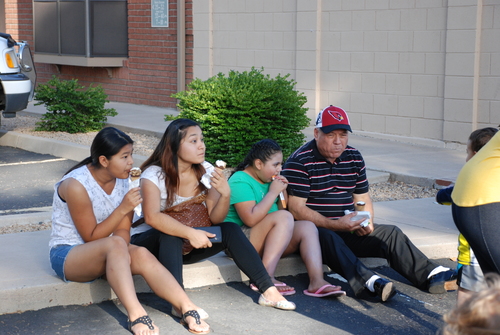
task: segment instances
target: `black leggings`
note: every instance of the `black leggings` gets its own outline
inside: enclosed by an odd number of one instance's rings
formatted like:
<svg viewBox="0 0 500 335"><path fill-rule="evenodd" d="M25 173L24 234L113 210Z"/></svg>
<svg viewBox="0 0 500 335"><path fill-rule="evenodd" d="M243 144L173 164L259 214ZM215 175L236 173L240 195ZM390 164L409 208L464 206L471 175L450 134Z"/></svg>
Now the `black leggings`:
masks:
<svg viewBox="0 0 500 335"><path fill-rule="evenodd" d="M482 270L485 274L489 272L495 272L500 274L500 229L499 225L500 211L500 202L472 207L462 207L452 204L452 212L454 221L457 227L469 243L479 263Z"/></svg>
<svg viewBox="0 0 500 335"><path fill-rule="evenodd" d="M237 224L230 222L224 222L217 225L221 227L222 239L222 243L214 243L211 248L198 249L194 249L188 254L183 256L182 251L183 239L178 237L165 234L155 229L151 229L145 232L131 236L131 243L146 248L157 257L160 262L171 272L181 286L183 286L183 281L182 270L183 264L191 264L207 258L227 249L230 253L239 269L245 273L254 284L263 292L274 285L267 271L263 265L260 257L253 246Z"/></svg>

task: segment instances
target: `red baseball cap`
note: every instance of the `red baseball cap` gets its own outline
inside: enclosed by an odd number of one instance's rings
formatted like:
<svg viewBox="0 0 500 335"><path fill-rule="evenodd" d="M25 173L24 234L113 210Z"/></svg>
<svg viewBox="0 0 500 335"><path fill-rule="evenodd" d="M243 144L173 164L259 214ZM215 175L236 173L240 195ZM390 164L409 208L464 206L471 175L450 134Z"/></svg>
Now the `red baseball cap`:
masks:
<svg viewBox="0 0 500 335"><path fill-rule="evenodd" d="M347 114L344 110L338 107L330 105L330 106L323 109L319 114L316 121L316 128L320 128L323 133L327 134L334 130L339 129L344 129L352 132Z"/></svg>

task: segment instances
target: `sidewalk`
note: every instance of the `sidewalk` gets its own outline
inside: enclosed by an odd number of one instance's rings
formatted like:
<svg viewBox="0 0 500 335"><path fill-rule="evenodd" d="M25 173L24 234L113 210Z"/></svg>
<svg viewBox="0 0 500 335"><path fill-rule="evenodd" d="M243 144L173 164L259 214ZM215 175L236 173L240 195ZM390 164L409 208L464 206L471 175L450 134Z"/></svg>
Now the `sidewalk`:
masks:
<svg viewBox="0 0 500 335"><path fill-rule="evenodd" d="M52 273L48 260L48 249L49 231L0 235L0 267L2 274L0 278L0 314L39 309L59 305L95 303L115 297L105 280L98 280L90 284L64 283ZM361 151L367 164L369 183L383 182L392 179L425 186L432 186L442 181L454 181L464 162L465 156L463 148L449 149L437 141L420 141L359 132L353 132L348 143ZM456 249L458 232L453 223L449 207L434 204L432 198L375 203L376 223L398 225L427 256L434 259L456 257ZM121 103L110 103L106 105L119 111L116 117L109 118L109 124L130 132L161 135L166 127L164 114L175 114L176 110L146 106L140 106ZM219 254L206 261L184 267L185 288L191 288L247 279L227 256ZM89 149L84 146L44 139L11 132L0 133L0 145L12 146L27 150L78 160L88 156ZM280 261L276 276L306 273L305 268L298 257L289 257ZM2 217L2 225L23 220L37 222L50 219L50 211L20 216ZM41 114L45 112L43 107L30 105L20 115ZM384 259L362 259L367 266L375 267L386 264ZM149 288L141 278L136 278L137 291L149 293ZM304 131L308 139L312 139L312 127ZM146 158L134 156L137 165Z"/></svg>

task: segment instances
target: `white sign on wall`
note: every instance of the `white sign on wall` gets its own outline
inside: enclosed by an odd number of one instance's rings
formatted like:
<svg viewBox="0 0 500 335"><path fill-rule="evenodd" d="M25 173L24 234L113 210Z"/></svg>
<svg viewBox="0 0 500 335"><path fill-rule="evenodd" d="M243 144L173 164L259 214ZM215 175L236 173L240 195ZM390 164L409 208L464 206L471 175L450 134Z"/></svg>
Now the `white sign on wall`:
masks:
<svg viewBox="0 0 500 335"><path fill-rule="evenodd" d="M168 12L169 6L168 0L151 0L151 21L152 27L168 27L169 25L169 21Z"/></svg>

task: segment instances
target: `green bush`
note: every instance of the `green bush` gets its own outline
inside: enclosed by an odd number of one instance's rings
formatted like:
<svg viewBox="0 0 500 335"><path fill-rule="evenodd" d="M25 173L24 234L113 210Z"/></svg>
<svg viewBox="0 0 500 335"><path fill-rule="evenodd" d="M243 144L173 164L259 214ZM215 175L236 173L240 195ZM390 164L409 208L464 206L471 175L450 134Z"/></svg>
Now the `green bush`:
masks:
<svg viewBox="0 0 500 335"><path fill-rule="evenodd" d="M35 91L34 99L38 101L35 105L39 105L44 104L48 112L43 115L35 130L46 131L60 131L72 133L95 131L101 130L104 126L107 120L107 116L113 116L118 115L114 108L105 109L104 104L108 101L107 96L101 86L92 87L91 84L86 91L84 86L79 85L77 79L65 80L61 81L57 77L53 76L46 84L39 85Z"/></svg>
<svg viewBox="0 0 500 335"><path fill-rule="evenodd" d="M294 89L296 82L288 79L289 74L284 76L278 75L275 79L263 74L263 69L259 70L254 68L249 72L230 71L227 77L221 73L204 81L197 79L193 80L188 86L189 90L172 95L179 100L178 107L182 110L178 116L166 115L165 120L172 120L176 118L187 118L197 121L202 126L207 148L206 159L212 163L219 159L226 161L229 166L234 166L243 160L253 143L265 138L270 138L278 142L282 148L285 159L304 142L305 137L301 131L309 125L310 120L306 115L307 108L303 107L307 100L305 96Z"/></svg>

